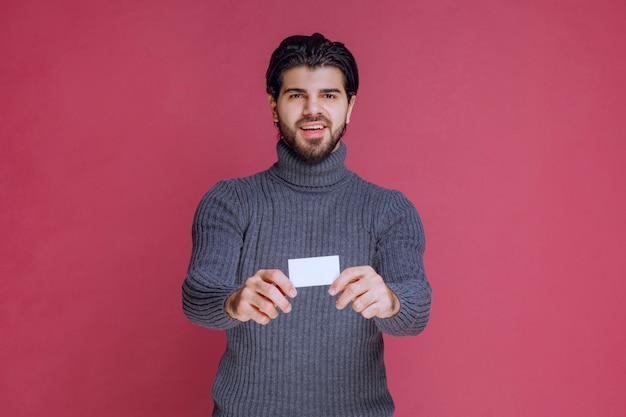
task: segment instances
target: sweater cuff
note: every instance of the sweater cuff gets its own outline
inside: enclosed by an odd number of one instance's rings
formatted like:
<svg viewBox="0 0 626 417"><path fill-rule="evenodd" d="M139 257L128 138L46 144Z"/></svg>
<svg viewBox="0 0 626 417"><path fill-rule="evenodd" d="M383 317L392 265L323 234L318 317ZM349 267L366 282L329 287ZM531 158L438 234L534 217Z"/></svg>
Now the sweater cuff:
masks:
<svg viewBox="0 0 626 417"><path fill-rule="evenodd" d="M186 279L183 284L182 292L183 294L183 311L190 321L196 324L216 330L226 330L237 326L241 322L229 316L224 309L224 304L226 300L238 288L226 286L219 286L208 288L199 288L191 283L191 280Z"/></svg>
<svg viewBox="0 0 626 417"><path fill-rule="evenodd" d="M428 323L431 300L431 292L429 287L417 292L413 288L413 291L407 291L406 285L398 283L388 283L389 288L396 294L401 304L399 312L395 316L388 318L375 318L376 324L381 332L394 336L403 336L416 335L422 332Z"/></svg>

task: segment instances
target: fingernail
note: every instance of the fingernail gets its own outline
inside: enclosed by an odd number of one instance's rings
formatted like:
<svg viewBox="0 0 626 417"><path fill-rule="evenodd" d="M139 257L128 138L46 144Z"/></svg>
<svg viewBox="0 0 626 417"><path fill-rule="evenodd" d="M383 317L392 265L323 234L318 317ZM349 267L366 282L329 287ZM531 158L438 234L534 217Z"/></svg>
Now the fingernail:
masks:
<svg viewBox="0 0 626 417"><path fill-rule="evenodd" d="M336 294L336 290L332 287L331 287L328 292L331 296L334 296Z"/></svg>
<svg viewBox="0 0 626 417"><path fill-rule="evenodd" d="M297 293L296 289L292 289L289 293L290 297L294 298L297 294Z"/></svg>

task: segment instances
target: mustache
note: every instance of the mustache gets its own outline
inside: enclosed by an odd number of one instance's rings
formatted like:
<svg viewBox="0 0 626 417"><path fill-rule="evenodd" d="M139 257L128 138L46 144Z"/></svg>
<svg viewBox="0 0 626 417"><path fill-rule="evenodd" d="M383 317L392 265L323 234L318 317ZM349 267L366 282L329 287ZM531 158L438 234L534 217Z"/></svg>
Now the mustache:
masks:
<svg viewBox="0 0 626 417"><path fill-rule="evenodd" d="M330 120L324 116L313 116L309 117L306 117L301 119L296 122L296 126L299 127L304 124L314 122L319 122L319 121L323 122L326 126L330 126L332 124Z"/></svg>

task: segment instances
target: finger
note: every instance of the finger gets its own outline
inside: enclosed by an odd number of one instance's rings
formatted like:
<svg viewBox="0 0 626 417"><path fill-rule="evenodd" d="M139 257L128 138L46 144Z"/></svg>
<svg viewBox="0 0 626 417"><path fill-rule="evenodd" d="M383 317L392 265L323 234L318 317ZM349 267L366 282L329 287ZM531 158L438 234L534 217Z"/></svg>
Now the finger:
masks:
<svg viewBox="0 0 626 417"><path fill-rule="evenodd" d="M239 314L244 315L249 319L254 319L259 313L266 315L269 319L273 319L278 316L278 312L275 307L275 303L264 295L258 291L258 286L263 285L272 287L271 284L265 283L261 281L260 284L256 284L252 287L244 287L241 292L241 298L239 310L240 310Z"/></svg>
<svg viewBox="0 0 626 417"><path fill-rule="evenodd" d="M280 306L283 311L286 309L289 311L291 306L281 294L278 295L284 299L276 301L268 297L262 296L264 295L257 294L256 298L255 303L256 308L262 313L266 314L269 318L274 319L278 317L278 313L277 306ZM272 288L277 291L273 286ZM282 304L281 307L278 303ZM285 306L285 302L287 303Z"/></svg>
<svg viewBox="0 0 626 417"><path fill-rule="evenodd" d="M396 295L391 291L389 291L386 296L371 298L369 304L363 308L360 307L367 304L367 300L361 304L360 299L356 302L362 316L367 319L375 317L382 318L390 318L397 314L400 309L400 302ZM356 305L353 301L353 307Z"/></svg>
<svg viewBox="0 0 626 417"><path fill-rule="evenodd" d="M277 269L271 269L269 270L262 270L257 273L264 281L274 284L283 294L292 298L293 298L297 295L297 291L291 280L281 271Z"/></svg>
<svg viewBox="0 0 626 417"><path fill-rule="evenodd" d="M234 318L242 322L246 322L252 320L260 324L266 324L270 322L271 318L256 307L250 303L250 300L246 300L244 295L237 304L236 312L228 313Z"/></svg>
<svg viewBox="0 0 626 417"><path fill-rule="evenodd" d="M333 296L345 290L346 287L351 283L359 279L362 272L362 267L352 267L344 269L331 285L328 292L332 296Z"/></svg>
<svg viewBox="0 0 626 417"><path fill-rule="evenodd" d="M279 307L283 312L287 313L291 311L291 304L278 287L272 283L265 281L260 281L255 284L255 290L258 297L262 297L261 299L257 299L257 307L264 312L268 314L271 318L275 318L274 311L278 314L275 307Z"/></svg>
<svg viewBox="0 0 626 417"><path fill-rule="evenodd" d="M374 304L380 301L375 296L372 291L368 291L352 299L352 309L358 313L361 313L372 306Z"/></svg>
<svg viewBox="0 0 626 417"><path fill-rule="evenodd" d="M336 307L340 310L346 307L350 302L354 302L357 298L361 296L367 291L367 287L363 285L363 281L359 280L360 281L351 282L345 287L336 301Z"/></svg>
<svg viewBox="0 0 626 417"><path fill-rule="evenodd" d="M360 313L364 318L369 319L376 317L379 317L380 310L380 303L373 303L364 308Z"/></svg>
<svg viewBox="0 0 626 417"><path fill-rule="evenodd" d="M250 319L259 324L264 325L268 324L271 320L271 318L262 312L262 311L254 309L254 311L251 311L250 315Z"/></svg>

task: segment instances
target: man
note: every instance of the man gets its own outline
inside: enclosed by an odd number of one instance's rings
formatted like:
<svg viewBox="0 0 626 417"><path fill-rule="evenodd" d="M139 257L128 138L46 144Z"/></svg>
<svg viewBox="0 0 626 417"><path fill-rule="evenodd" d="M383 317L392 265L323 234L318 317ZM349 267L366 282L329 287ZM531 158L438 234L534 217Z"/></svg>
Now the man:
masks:
<svg viewBox="0 0 626 417"><path fill-rule="evenodd" d="M384 189L363 180L345 167L346 147L341 140L354 108L358 86L358 72L354 58L344 45L316 35L289 37L274 51L266 75L268 100L280 138L277 144L278 161L266 171L248 177L218 182L203 198L194 218L192 259L183 286L183 310L192 322L214 329L226 329L227 345L213 386L214 416L377 416L392 416L395 407L387 387L384 364L382 332L392 335L415 335L427 325L432 294L423 266L424 236L421 222L414 207L400 192ZM342 270L330 285L309 285L296 288L290 261L312 259L313 277L322 276L319 260L338 256Z"/></svg>

